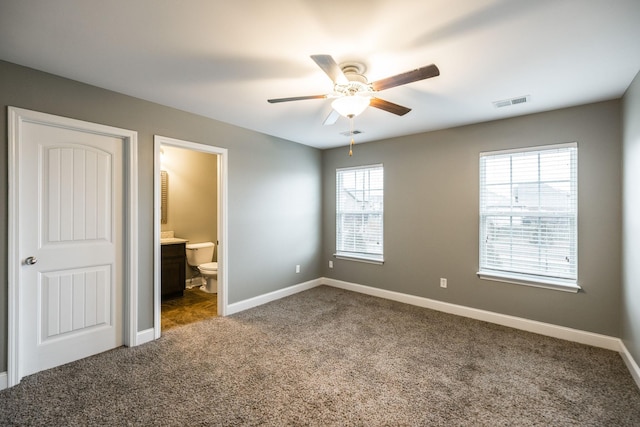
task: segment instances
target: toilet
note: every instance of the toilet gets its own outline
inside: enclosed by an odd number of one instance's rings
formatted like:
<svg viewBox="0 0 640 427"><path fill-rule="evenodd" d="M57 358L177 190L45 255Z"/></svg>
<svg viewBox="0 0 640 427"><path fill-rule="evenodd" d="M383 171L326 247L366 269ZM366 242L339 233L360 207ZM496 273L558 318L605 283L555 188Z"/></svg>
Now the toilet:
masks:
<svg viewBox="0 0 640 427"><path fill-rule="evenodd" d="M204 282L200 289L208 293L217 293L217 284L218 262L212 262L214 252L215 244L211 242L186 244L186 253L187 263L192 267L197 268L203 278Z"/></svg>

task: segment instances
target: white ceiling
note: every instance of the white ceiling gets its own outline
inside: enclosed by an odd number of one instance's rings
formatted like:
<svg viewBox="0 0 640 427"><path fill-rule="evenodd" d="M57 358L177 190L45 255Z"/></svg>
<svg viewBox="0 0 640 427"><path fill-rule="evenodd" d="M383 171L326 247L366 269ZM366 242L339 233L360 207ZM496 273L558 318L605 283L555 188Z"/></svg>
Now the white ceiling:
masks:
<svg viewBox="0 0 640 427"><path fill-rule="evenodd" d="M349 131L349 120L341 118L332 126L321 125L331 110L330 100L309 100L269 105L268 98L323 94L332 91L333 83L308 56L315 54L331 54L338 63L354 61L365 63L370 82L433 63L438 65L441 76L381 91L378 97L413 109L402 117L371 107L355 119L355 128L363 133L355 137L358 143L617 98L622 95L640 69L640 0L203 0L0 0L0 59L9 61L318 148L342 146L350 141L339 132ZM530 103L497 109L491 102L530 94Z"/></svg>

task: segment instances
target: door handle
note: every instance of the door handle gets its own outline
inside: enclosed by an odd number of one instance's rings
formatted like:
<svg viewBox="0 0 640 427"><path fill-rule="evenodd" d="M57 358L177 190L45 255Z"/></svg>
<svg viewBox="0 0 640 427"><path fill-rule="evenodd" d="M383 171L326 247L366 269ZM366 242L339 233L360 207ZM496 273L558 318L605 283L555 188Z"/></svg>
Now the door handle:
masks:
<svg viewBox="0 0 640 427"><path fill-rule="evenodd" d="M27 257L24 261L24 264L27 265L33 265L37 263L37 258L32 256L29 256L31 257Z"/></svg>

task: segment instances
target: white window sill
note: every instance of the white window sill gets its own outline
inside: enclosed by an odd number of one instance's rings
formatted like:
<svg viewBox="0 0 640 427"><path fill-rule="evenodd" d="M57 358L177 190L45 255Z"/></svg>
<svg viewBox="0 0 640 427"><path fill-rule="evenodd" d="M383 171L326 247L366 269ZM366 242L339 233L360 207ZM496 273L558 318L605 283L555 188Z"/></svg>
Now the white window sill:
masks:
<svg viewBox="0 0 640 427"><path fill-rule="evenodd" d="M381 257L377 258L362 256L353 255L337 254L332 255L337 259L353 261L373 264L380 265L384 265L384 259Z"/></svg>
<svg viewBox="0 0 640 427"><path fill-rule="evenodd" d="M496 272L480 271L477 274L480 279L496 281L515 284L567 292L576 293L582 290L580 286L574 283L566 282L559 280L549 280L533 278L529 276L513 274L503 274Z"/></svg>

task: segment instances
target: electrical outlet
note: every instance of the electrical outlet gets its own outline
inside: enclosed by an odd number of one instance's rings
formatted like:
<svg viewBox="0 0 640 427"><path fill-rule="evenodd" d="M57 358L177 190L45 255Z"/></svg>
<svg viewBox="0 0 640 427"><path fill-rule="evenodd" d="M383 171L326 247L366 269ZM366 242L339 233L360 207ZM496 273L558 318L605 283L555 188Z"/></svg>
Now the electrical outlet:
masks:
<svg viewBox="0 0 640 427"><path fill-rule="evenodd" d="M440 278L440 287L443 288L447 288L447 279L445 278Z"/></svg>
<svg viewBox="0 0 640 427"><path fill-rule="evenodd" d="M329 260L329 268L332 269L333 267L333 261L331 260Z"/></svg>
<svg viewBox="0 0 640 427"><path fill-rule="evenodd" d="M296 273L300 273L301 269L300 265L296 265Z"/></svg>

